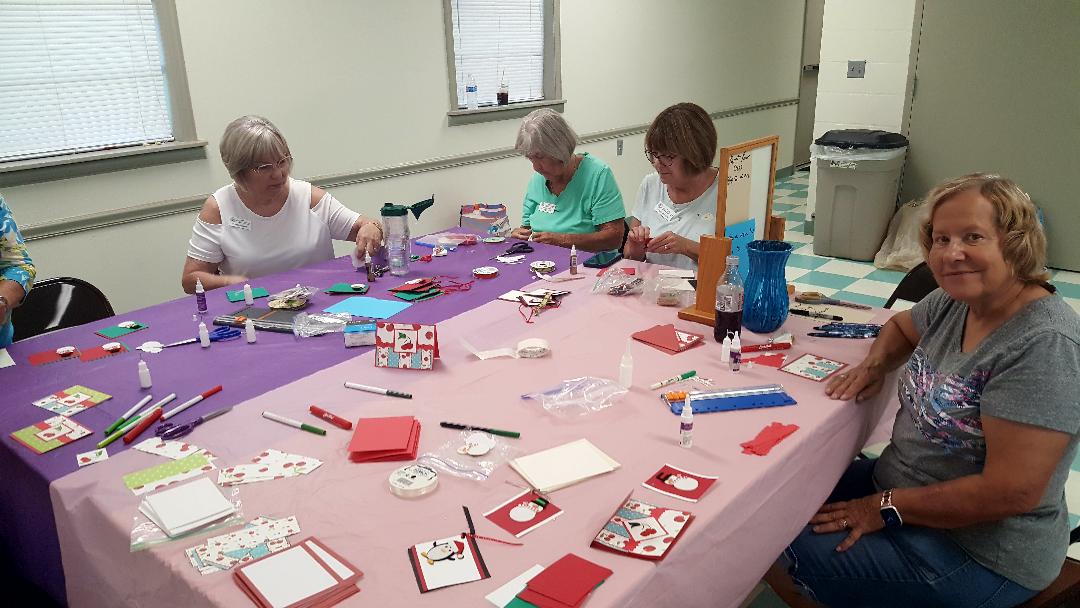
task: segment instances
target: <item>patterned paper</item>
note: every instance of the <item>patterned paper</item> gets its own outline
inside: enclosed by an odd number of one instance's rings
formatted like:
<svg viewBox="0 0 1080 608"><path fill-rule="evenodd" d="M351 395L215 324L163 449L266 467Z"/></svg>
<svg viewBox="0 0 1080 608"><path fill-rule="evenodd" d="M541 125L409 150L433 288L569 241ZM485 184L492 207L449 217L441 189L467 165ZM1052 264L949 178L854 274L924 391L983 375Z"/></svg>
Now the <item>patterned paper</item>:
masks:
<svg viewBox="0 0 1080 608"><path fill-rule="evenodd" d="M204 450L198 447L183 441L173 440L165 440L155 437L151 437L133 446L134 449L148 453L163 456L175 460L177 460Z"/></svg>
<svg viewBox="0 0 1080 608"><path fill-rule="evenodd" d="M108 451L104 448L98 449L83 453L77 455L77 463L80 468L108 459Z"/></svg>
<svg viewBox="0 0 1080 608"><path fill-rule="evenodd" d="M31 402L36 406L63 416L70 416L95 406L111 398L110 395L80 385L76 385Z"/></svg>
<svg viewBox="0 0 1080 608"><path fill-rule="evenodd" d="M185 553L193 567L204 575L227 570L238 564L242 564L289 547L289 542L286 537L300 533L300 527L294 515L283 519L274 519L259 517L247 523L244 528L236 532L211 537L204 543L187 549Z"/></svg>
<svg viewBox="0 0 1080 608"><path fill-rule="evenodd" d="M185 480L190 479L216 468L212 462L212 456L204 451L200 451L184 458L161 464L122 476L126 487L132 490L135 495L141 495L170 485Z"/></svg>
<svg viewBox="0 0 1080 608"><path fill-rule="evenodd" d="M693 517L691 513L657 506L632 498L627 499L593 540L594 547L607 549L645 559L658 560L662 559Z"/></svg>
<svg viewBox="0 0 1080 608"><path fill-rule="evenodd" d="M220 471L218 477L218 484L222 486L228 486L293 477L309 473L321 466L322 461L310 457L282 452L274 449L268 449L253 458L250 464L242 464L229 467Z"/></svg>
<svg viewBox="0 0 1080 608"><path fill-rule="evenodd" d="M91 434L91 430L64 416L57 416L11 433L12 438L39 454L44 453Z"/></svg>
<svg viewBox="0 0 1080 608"><path fill-rule="evenodd" d="M434 360L439 357L437 330L435 325L412 324L389 322L378 322L376 332L376 349L375 366L384 368L417 369L428 370L432 369Z"/></svg>

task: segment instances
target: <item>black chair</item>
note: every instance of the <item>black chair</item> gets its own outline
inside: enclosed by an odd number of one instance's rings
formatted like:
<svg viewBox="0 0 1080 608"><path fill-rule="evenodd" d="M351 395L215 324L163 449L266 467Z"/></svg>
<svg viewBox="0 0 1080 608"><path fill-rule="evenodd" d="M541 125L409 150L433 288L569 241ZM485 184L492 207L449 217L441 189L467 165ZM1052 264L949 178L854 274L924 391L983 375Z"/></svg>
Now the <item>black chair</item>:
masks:
<svg viewBox="0 0 1080 608"><path fill-rule="evenodd" d="M885 304L884 308L891 308L897 299L917 303L938 287L932 272L925 261L911 269L899 283Z"/></svg>
<svg viewBox="0 0 1080 608"><path fill-rule="evenodd" d="M12 321L14 328L14 342L56 330L79 325L100 320L115 315L114 311L107 297L95 286L79 278L62 277L44 280L34 285L22 304L12 311Z"/></svg>

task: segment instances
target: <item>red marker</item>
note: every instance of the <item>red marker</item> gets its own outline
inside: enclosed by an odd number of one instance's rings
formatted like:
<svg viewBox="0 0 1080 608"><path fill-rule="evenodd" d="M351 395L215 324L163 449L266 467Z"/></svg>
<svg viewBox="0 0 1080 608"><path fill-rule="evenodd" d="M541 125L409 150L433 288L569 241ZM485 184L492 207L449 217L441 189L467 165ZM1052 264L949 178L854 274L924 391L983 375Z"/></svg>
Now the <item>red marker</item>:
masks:
<svg viewBox="0 0 1080 608"><path fill-rule="evenodd" d="M793 346L791 342L774 342L772 343L768 343L756 345L749 345L741 347L742 352L751 352L772 351L789 349Z"/></svg>
<svg viewBox="0 0 1080 608"><path fill-rule="evenodd" d="M140 434L148 428L162 416L163 408L158 407L143 419L133 428L129 432L122 437L125 444L129 444L135 440Z"/></svg>
<svg viewBox="0 0 1080 608"><path fill-rule="evenodd" d="M352 425L351 421L347 420L320 408L318 406L312 405L309 409L310 413L329 422L334 425L343 429L348 430L352 430Z"/></svg>

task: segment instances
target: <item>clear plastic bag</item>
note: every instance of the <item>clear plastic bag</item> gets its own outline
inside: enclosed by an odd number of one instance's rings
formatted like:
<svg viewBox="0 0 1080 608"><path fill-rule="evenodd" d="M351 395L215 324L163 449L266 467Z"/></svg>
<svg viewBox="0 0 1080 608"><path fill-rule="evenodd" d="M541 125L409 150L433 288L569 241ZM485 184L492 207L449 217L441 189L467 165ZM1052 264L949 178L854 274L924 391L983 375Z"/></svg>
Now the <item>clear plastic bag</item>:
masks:
<svg viewBox="0 0 1080 608"><path fill-rule="evenodd" d="M596 280L592 289L592 293L597 294L605 294L617 296L639 295L643 293L645 288L645 280L627 273L622 268L614 268L605 273Z"/></svg>
<svg viewBox="0 0 1080 608"><path fill-rule="evenodd" d="M297 310L307 305L308 301L319 289L309 286L302 286L298 284L295 287L270 295L268 299L268 306L271 308L289 310Z"/></svg>
<svg viewBox="0 0 1080 608"><path fill-rule="evenodd" d="M575 415L582 416L605 409L613 404L617 398L629 391L613 380L595 377L582 377L563 381L558 385L547 390L522 395L522 399L537 400L545 410L558 416L565 417Z"/></svg>
<svg viewBox="0 0 1080 608"><path fill-rule="evenodd" d="M234 486L230 488L222 488L222 492L225 496L235 507L235 511L229 516L177 536L170 537L145 515L137 509L133 518L133 526L130 536L130 552L135 552L161 544L190 538L212 531L244 523L244 517L242 513L242 501L240 497L239 487Z"/></svg>
<svg viewBox="0 0 1080 608"><path fill-rule="evenodd" d="M292 323L294 336L303 337L309 337L332 333L339 333L343 332L347 323L352 320L352 316L346 313L329 313L323 312L305 313L301 312L294 316Z"/></svg>
<svg viewBox="0 0 1080 608"><path fill-rule="evenodd" d="M466 430L453 439L445 443L435 451L422 454L417 458L417 462L440 470L455 476L480 481L488 479L497 467L520 453L519 449L510 446L504 439L482 431Z"/></svg>
<svg viewBox="0 0 1080 608"><path fill-rule="evenodd" d="M693 302L696 292L687 279L680 277L671 277L659 276L645 281L645 296L651 302L661 306L686 307Z"/></svg>

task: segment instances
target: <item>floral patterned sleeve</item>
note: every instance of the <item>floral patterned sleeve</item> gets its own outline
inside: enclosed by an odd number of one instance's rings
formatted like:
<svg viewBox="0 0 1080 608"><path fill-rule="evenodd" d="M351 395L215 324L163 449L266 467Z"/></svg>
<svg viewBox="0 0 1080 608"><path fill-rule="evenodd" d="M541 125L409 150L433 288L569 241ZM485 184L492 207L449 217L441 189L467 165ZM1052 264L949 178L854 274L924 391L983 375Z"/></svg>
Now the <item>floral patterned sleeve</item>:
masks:
<svg viewBox="0 0 1080 608"><path fill-rule="evenodd" d="M27 294L30 290L36 275L36 270L25 246L23 238L4 199L0 196L0 279L4 279L14 281L20 284Z"/></svg>

